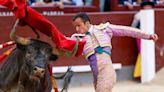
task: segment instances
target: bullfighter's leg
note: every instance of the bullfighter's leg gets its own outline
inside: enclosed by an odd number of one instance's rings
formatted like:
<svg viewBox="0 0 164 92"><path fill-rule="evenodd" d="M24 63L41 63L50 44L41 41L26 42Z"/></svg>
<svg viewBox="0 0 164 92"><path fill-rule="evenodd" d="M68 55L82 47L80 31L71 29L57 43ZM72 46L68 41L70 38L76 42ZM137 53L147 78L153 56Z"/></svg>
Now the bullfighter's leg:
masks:
<svg viewBox="0 0 164 92"><path fill-rule="evenodd" d="M96 91L97 92L112 92L112 89L116 81L116 74L112 64L110 56L104 53L102 54L98 54L96 55L97 59L98 74L97 78Z"/></svg>

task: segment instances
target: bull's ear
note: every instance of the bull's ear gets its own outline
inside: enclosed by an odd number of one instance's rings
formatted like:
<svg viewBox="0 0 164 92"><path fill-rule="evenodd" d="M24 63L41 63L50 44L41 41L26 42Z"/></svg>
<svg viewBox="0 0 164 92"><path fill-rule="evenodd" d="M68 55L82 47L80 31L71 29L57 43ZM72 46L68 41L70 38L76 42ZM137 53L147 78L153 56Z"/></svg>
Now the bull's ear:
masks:
<svg viewBox="0 0 164 92"><path fill-rule="evenodd" d="M58 59L58 56L56 55L51 54L51 56L49 58L50 61L54 61Z"/></svg>

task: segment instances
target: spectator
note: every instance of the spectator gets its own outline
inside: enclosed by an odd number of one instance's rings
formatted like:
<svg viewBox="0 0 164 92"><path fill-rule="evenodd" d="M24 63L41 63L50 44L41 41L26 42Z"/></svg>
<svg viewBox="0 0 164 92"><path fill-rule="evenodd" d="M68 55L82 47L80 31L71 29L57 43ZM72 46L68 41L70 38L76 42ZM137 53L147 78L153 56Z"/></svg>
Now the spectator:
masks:
<svg viewBox="0 0 164 92"><path fill-rule="evenodd" d="M76 6L83 6L84 4L83 0L71 0L76 3Z"/></svg>
<svg viewBox="0 0 164 92"><path fill-rule="evenodd" d="M137 43L138 51L139 52L138 55L135 67L134 72L134 77L136 78L140 77L141 73L141 69L140 71L141 67L140 64L141 66L140 62L141 64L140 53L140 48L141 50L140 43L141 45L140 39L136 39ZM140 28L140 24L141 12L140 11L134 15L134 18L132 23L131 26L136 28ZM140 4L141 10L144 10L153 9L154 5L155 7L154 2L148 1L144 1Z"/></svg>
<svg viewBox="0 0 164 92"><path fill-rule="evenodd" d="M100 8L101 13L102 12L106 11L110 11L110 0L99 0L100 6L99 4Z"/></svg>
<svg viewBox="0 0 164 92"><path fill-rule="evenodd" d="M99 0L100 6L99 4L100 8L100 11L103 12L104 10L105 4L105 0Z"/></svg>
<svg viewBox="0 0 164 92"><path fill-rule="evenodd" d="M63 5L76 5L76 3L72 0L60 0L58 1L63 3Z"/></svg>
<svg viewBox="0 0 164 92"><path fill-rule="evenodd" d="M140 4L141 10L145 9L144 10L148 9L152 9L155 5L154 2L148 1L144 1ZM140 28L140 19L141 15L140 17L140 11L134 15L134 18L131 26L133 27Z"/></svg>
<svg viewBox="0 0 164 92"><path fill-rule="evenodd" d="M164 4L164 0L156 0L156 4Z"/></svg>
<svg viewBox="0 0 164 92"><path fill-rule="evenodd" d="M31 5L31 4L36 2L36 0L27 0L27 5Z"/></svg>
<svg viewBox="0 0 164 92"><path fill-rule="evenodd" d="M56 6L60 8L63 8L64 6L62 2L54 2L51 0L42 0L44 1L39 1L31 4L31 6Z"/></svg>
<svg viewBox="0 0 164 92"><path fill-rule="evenodd" d="M108 11L112 10L110 8L110 0L105 0L104 9L105 12Z"/></svg>
<svg viewBox="0 0 164 92"><path fill-rule="evenodd" d="M92 4L92 1L94 0L83 0L84 4L84 5L89 6L93 5Z"/></svg>
<svg viewBox="0 0 164 92"><path fill-rule="evenodd" d="M57 0L58 1L63 3L63 5L76 5L76 6L83 6L83 1L82 0ZM56 0L55 0L56 1Z"/></svg>
<svg viewBox="0 0 164 92"><path fill-rule="evenodd" d="M139 4L143 1L141 0L119 0L119 4L120 4L124 5L128 7L128 9L132 10L134 5Z"/></svg>

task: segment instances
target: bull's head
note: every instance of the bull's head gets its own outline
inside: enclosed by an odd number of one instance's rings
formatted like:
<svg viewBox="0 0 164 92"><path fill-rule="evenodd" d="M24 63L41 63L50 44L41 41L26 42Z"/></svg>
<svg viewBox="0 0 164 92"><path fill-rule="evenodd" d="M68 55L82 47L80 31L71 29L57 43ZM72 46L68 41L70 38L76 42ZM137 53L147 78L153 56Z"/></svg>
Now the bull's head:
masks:
<svg viewBox="0 0 164 92"><path fill-rule="evenodd" d="M51 60L55 60L57 59L57 55L52 54L52 49L51 45L48 44L38 40L31 39L28 45L25 45L24 48L20 48L25 50L23 51L26 51L25 55L25 59L24 66L27 66L25 67L29 69L27 69L31 79L38 80L44 76L45 72L45 71L47 68L48 62L49 64Z"/></svg>
<svg viewBox="0 0 164 92"><path fill-rule="evenodd" d="M78 47L78 42L79 40L76 41L76 44L73 51L71 52L67 52L56 48L52 48L50 44L37 40L33 39L29 39L22 37L18 36L15 34L16 28L16 27L18 24L19 20L16 20L16 23L14 25L12 30L10 34L10 38L14 40L17 44L17 48L19 48L19 49L24 51L25 52L24 59L24 65L26 69L27 71L28 69L28 77L30 74L30 78L35 79L33 80L38 80L44 76L46 67L47 67L48 62L52 60L56 60L58 56L74 56L76 54Z"/></svg>
<svg viewBox="0 0 164 92"><path fill-rule="evenodd" d="M38 80L44 76L46 68L47 68L47 64L52 60L55 60L59 57L55 54L51 52L53 52L53 48L47 43L37 40L33 39L29 39L22 37L20 37L16 35L15 34L16 27L19 21L17 20L10 34L10 37L16 42L17 46L18 49L24 52L24 54L22 58L24 58L22 67L23 71L27 73L26 74L29 78L34 80Z"/></svg>

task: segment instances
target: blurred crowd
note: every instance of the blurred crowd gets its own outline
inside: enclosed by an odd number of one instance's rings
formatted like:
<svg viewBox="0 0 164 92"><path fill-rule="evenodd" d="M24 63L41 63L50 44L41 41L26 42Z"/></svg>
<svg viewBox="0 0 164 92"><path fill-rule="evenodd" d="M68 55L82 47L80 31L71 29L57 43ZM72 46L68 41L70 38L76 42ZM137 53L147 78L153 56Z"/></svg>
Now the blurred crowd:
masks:
<svg viewBox="0 0 164 92"><path fill-rule="evenodd" d="M56 6L60 8L64 8L65 5L69 5L80 6L91 6L93 4L93 0L27 0L27 4L30 6ZM151 1L155 3L153 4L164 4L164 0L117 0L119 5L123 5L128 7L129 9L133 9L134 6L139 5L144 1ZM99 1L99 5L100 11L110 11L110 1L112 0L97 0Z"/></svg>
<svg viewBox="0 0 164 92"><path fill-rule="evenodd" d="M27 0L27 4L30 6L56 6L60 8L62 8L66 5L82 6L91 6L93 2L93 0ZM99 0L99 3L100 11L107 11L110 9L108 9L110 1L111 0Z"/></svg>
<svg viewBox="0 0 164 92"><path fill-rule="evenodd" d="M27 0L28 5L33 6L56 6L63 7L65 5L73 5L78 6L91 5L92 1L93 0Z"/></svg>
<svg viewBox="0 0 164 92"><path fill-rule="evenodd" d="M155 4L160 4L158 5L163 4L164 4L164 0L118 0L119 2L119 4L127 6L129 9L134 9L132 8L136 5L140 5L142 2L149 1L153 2Z"/></svg>

